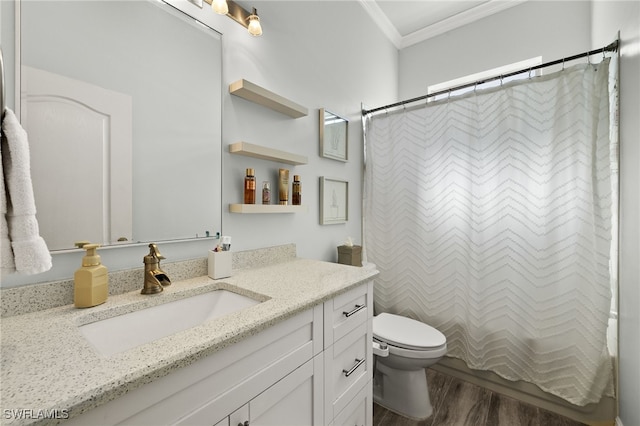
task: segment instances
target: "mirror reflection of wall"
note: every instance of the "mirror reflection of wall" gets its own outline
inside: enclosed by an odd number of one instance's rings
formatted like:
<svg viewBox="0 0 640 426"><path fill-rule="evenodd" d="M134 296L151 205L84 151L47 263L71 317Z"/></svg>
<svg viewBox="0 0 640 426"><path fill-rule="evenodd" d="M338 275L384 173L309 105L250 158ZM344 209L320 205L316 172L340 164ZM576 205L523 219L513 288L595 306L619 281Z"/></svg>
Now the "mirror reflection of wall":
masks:
<svg viewBox="0 0 640 426"><path fill-rule="evenodd" d="M157 241L212 236L221 228L221 35L163 3L147 1L29 1L21 1L21 121L28 133L31 147L32 175L41 234L52 250L72 248L75 240L87 240L104 244L115 244L120 237L132 242Z"/></svg>

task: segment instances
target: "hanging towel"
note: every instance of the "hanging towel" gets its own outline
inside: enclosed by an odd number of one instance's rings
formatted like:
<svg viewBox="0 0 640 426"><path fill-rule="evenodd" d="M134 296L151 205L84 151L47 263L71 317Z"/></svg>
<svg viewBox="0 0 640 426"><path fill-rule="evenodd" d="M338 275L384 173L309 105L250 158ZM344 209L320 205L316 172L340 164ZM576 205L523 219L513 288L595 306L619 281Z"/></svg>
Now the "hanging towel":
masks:
<svg viewBox="0 0 640 426"><path fill-rule="evenodd" d="M44 272L51 269L52 261L51 256L45 241L39 234L39 227L36 218L36 209L30 172L30 164L29 147L27 135L12 110L6 108L2 123L2 135L1 150L3 171L2 176L4 190L2 199L3 217L0 223L2 227L2 268L5 269L5 262L9 262L6 267L11 268L10 262L5 259L10 246L5 246L6 241L4 228L8 225L8 236L15 266L15 271L26 274L35 274ZM6 217L4 211L4 204L6 204Z"/></svg>
<svg viewBox="0 0 640 426"><path fill-rule="evenodd" d="M6 219L7 208L6 195L4 180L4 175L2 167L2 150L5 146L0 146L0 271L3 273L11 273L15 271L15 263L9 235L8 225Z"/></svg>

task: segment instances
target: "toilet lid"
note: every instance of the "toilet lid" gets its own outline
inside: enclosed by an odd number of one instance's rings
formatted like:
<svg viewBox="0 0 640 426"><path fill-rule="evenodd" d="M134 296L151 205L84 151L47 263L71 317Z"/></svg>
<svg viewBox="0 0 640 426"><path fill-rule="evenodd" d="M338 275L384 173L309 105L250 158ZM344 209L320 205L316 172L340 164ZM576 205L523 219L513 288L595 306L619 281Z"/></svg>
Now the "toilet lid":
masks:
<svg viewBox="0 0 640 426"><path fill-rule="evenodd" d="M389 344L403 348L419 350L440 347L446 343L446 337L438 330L424 323L405 317L387 313L383 313L373 317L373 333L374 337Z"/></svg>

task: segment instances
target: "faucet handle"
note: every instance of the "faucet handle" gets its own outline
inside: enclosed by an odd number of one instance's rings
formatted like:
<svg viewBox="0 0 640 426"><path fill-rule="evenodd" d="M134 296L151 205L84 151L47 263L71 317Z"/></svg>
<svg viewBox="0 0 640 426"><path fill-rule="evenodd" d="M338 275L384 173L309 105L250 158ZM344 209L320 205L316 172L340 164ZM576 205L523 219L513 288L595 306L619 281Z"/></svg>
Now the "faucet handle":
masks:
<svg viewBox="0 0 640 426"><path fill-rule="evenodd" d="M150 250L149 256L151 256L155 257L159 260L165 259L165 257L160 253L158 248L156 244L155 243L151 243L149 244Z"/></svg>

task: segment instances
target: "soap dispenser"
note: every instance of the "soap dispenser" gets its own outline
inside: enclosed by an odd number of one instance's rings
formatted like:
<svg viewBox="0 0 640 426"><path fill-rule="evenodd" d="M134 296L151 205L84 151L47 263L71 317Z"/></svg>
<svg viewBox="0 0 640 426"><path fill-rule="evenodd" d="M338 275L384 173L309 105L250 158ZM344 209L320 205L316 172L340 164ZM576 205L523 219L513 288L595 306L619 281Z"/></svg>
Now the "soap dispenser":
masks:
<svg viewBox="0 0 640 426"><path fill-rule="evenodd" d="M84 308L96 306L105 302L108 295L108 272L106 267L100 263L100 256L95 253L100 244L86 244L81 247L86 250L86 254L82 260L82 266L74 273L74 305L79 308Z"/></svg>

